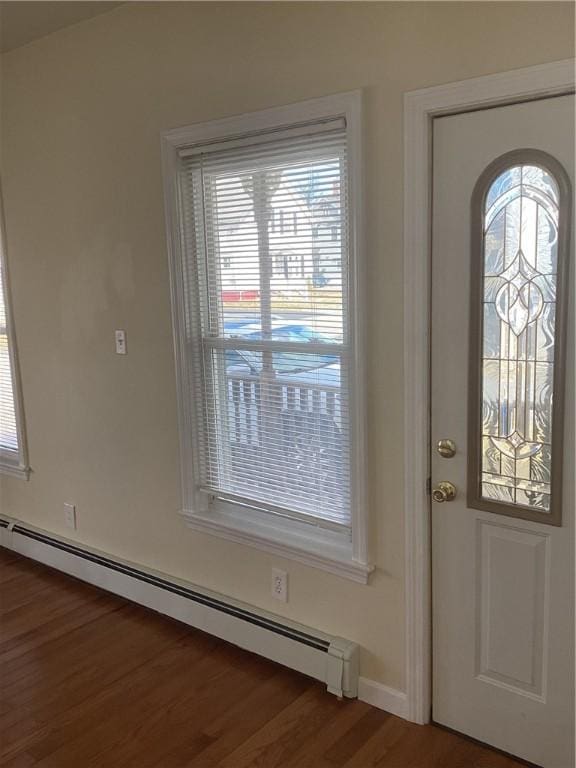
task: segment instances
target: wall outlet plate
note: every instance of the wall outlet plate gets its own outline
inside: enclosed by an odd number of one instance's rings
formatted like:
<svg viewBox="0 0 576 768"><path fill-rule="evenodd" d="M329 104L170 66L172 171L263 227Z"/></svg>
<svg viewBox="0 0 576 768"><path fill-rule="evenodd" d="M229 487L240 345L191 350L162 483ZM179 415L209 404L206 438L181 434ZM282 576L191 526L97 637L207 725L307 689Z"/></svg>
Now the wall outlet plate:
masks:
<svg viewBox="0 0 576 768"><path fill-rule="evenodd" d="M279 569L273 568L272 571L272 579L271 588L273 597L278 600L284 602L288 602L288 572Z"/></svg>
<svg viewBox="0 0 576 768"><path fill-rule="evenodd" d="M64 503L64 516L66 528L67 527L75 530L77 526L76 523L76 509L74 504Z"/></svg>

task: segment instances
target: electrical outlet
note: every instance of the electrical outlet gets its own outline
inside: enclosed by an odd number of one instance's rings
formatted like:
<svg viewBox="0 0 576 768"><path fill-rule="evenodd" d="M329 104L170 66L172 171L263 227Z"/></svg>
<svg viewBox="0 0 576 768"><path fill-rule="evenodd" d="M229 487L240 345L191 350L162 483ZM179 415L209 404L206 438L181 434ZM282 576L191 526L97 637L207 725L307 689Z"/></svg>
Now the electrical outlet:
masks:
<svg viewBox="0 0 576 768"><path fill-rule="evenodd" d="M286 602L288 601L288 573L282 570L273 568L272 571L272 596L279 601Z"/></svg>
<svg viewBox="0 0 576 768"><path fill-rule="evenodd" d="M64 503L64 515L65 523L66 527L76 530L76 512L75 505L67 503Z"/></svg>

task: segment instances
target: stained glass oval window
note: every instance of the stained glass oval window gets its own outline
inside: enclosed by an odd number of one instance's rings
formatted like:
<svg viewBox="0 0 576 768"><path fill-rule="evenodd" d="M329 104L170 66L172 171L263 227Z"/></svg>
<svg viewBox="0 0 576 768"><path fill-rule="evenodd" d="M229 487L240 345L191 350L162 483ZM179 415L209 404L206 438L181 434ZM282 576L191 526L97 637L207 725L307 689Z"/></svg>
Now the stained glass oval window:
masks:
<svg viewBox="0 0 576 768"><path fill-rule="evenodd" d="M565 180L551 171L549 162L540 163L538 153L530 153L531 161L500 165L497 175L492 172L477 196L478 207L475 236L481 244L480 254L476 248L474 271L480 279L472 281L474 311L478 310L477 322L472 322L472 376L477 382L473 388L471 444L472 464L472 506L513 515L559 523L559 499L554 498L554 487L558 488L560 456L556 456L561 435L561 421L553 411L562 405L556 400L561 390L558 386L561 320L560 291L564 257L561 230L566 224L560 220L567 208L563 195Z"/></svg>

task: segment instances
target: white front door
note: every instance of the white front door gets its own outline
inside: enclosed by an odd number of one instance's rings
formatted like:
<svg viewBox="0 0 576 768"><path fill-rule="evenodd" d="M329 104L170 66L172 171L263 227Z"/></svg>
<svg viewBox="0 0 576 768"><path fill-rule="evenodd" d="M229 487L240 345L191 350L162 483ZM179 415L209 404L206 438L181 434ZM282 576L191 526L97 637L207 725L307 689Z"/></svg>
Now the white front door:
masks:
<svg viewBox="0 0 576 768"><path fill-rule="evenodd" d="M574 181L574 97L568 95L435 119L433 134L433 193L431 451L433 622L433 720L546 768L571 768L574 764L574 557L575 465L574 438L574 267L570 234L570 191ZM457 488L454 500L442 481L450 481Z"/></svg>

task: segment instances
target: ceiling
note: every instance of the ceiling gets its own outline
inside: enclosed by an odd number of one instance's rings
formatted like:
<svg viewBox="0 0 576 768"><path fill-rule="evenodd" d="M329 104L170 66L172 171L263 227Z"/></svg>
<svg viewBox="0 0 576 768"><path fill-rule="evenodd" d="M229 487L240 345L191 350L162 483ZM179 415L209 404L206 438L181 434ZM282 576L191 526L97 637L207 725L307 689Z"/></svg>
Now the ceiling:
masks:
<svg viewBox="0 0 576 768"><path fill-rule="evenodd" d="M106 12L118 6L121 2L81 2L65 1L55 2L48 0L38 2L18 0L0 1L0 52L6 52L54 32L60 29Z"/></svg>

